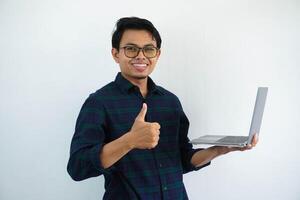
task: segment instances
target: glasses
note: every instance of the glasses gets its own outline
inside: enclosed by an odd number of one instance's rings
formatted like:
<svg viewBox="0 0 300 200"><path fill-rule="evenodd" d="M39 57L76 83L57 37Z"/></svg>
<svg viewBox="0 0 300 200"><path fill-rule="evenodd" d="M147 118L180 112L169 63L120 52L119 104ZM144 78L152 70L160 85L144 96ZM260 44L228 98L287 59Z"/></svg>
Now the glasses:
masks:
<svg viewBox="0 0 300 200"><path fill-rule="evenodd" d="M152 58L156 57L158 52L158 48L153 46L146 46L142 48L140 48L136 46L125 46L120 48L120 49L123 48L124 50L125 56L129 58L134 58L138 56L141 50L142 50L143 54L146 58Z"/></svg>

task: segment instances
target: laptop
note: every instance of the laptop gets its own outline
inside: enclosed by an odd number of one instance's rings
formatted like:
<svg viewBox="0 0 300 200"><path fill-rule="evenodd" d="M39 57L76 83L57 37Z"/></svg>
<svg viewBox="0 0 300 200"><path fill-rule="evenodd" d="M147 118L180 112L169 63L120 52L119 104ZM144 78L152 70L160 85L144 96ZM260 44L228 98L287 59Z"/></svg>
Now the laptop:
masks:
<svg viewBox="0 0 300 200"><path fill-rule="evenodd" d="M247 144L251 144L252 139L255 133L259 134L260 128L261 126L264 109L267 95L268 91L268 87L259 87L257 91L256 100L250 128L248 136L239 136L217 135L205 135L195 139L191 140L190 143L195 144L204 144L220 146L245 147Z"/></svg>

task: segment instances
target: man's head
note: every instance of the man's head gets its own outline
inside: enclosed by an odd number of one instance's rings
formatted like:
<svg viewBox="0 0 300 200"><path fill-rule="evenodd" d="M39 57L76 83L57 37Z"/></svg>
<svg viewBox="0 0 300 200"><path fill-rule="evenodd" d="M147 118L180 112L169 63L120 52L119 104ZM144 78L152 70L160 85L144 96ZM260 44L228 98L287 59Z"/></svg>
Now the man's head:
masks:
<svg viewBox="0 0 300 200"><path fill-rule="evenodd" d="M159 33L150 21L143 19L135 17L125 17L127 18L122 18L117 21L115 30L112 37L112 54L114 59L120 66L121 72L125 78L130 80L145 79L154 69L157 61L160 55L161 39Z"/></svg>

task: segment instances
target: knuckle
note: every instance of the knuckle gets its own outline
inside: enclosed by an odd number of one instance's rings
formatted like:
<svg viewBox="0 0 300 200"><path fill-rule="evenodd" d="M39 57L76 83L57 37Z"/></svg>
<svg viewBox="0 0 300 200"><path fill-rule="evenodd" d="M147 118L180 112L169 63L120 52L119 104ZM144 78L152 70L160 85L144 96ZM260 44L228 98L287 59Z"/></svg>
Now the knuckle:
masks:
<svg viewBox="0 0 300 200"><path fill-rule="evenodd" d="M152 143L151 147L154 148L157 144L158 143Z"/></svg>
<svg viewBox="0 0 300 200"><path fill-rule="evenodd" d="M156 142L156 136L154 134L152 137L152 142Z"/></svg>
<svg viewBox="0 0 300 200"><path fill-rule="evenodd" d="M151 126L151 132L154 133L156 132L156 128L153 126Z"/></svg>
<svg viewBox="0 0 300 200"><path fill-rule="evenodd" d="M160 129L160 125L157 123L155 122L150 125L155 129Z"/></svg>
<svg viewBox="0 0 300 200"><path fill-rule="evenodd" d="M149 129L153 128L151 127L153 126L149 123L146 123L145 126Z"/></svg>
<svg viewBox="0 0 300 200"><path fill-rule="evenodd" d="M148 149L152 149L153 147L153 143L148 143L147 146Z"/></svg>
<svg viewBox="0 0 300 200"><path fill-rule="evenodd" d="M153 124L153 125L156 129L160 129L160 124L156 122L154 123Z"/></svg>
<svg viewBox="0 0 300 200"><path fill-rule="evenodd" d="M159 123L157 123L157 124L158 129L162 128L161 127Z"/></svg>

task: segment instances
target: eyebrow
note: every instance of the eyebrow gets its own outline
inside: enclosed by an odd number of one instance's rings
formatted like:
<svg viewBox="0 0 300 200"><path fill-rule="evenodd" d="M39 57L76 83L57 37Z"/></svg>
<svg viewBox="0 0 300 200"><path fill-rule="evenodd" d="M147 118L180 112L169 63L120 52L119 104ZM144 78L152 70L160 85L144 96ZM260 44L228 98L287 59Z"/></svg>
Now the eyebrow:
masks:
<svg viewBox="0 0 300 200"><path fill-rule="evenodd" d="M129 45L134 46L140 47L139 46L139 45L132 43L126 43L125 46ZM151 43L145 45L142 47L151 46L155 47L156 46Z"/></svg>

